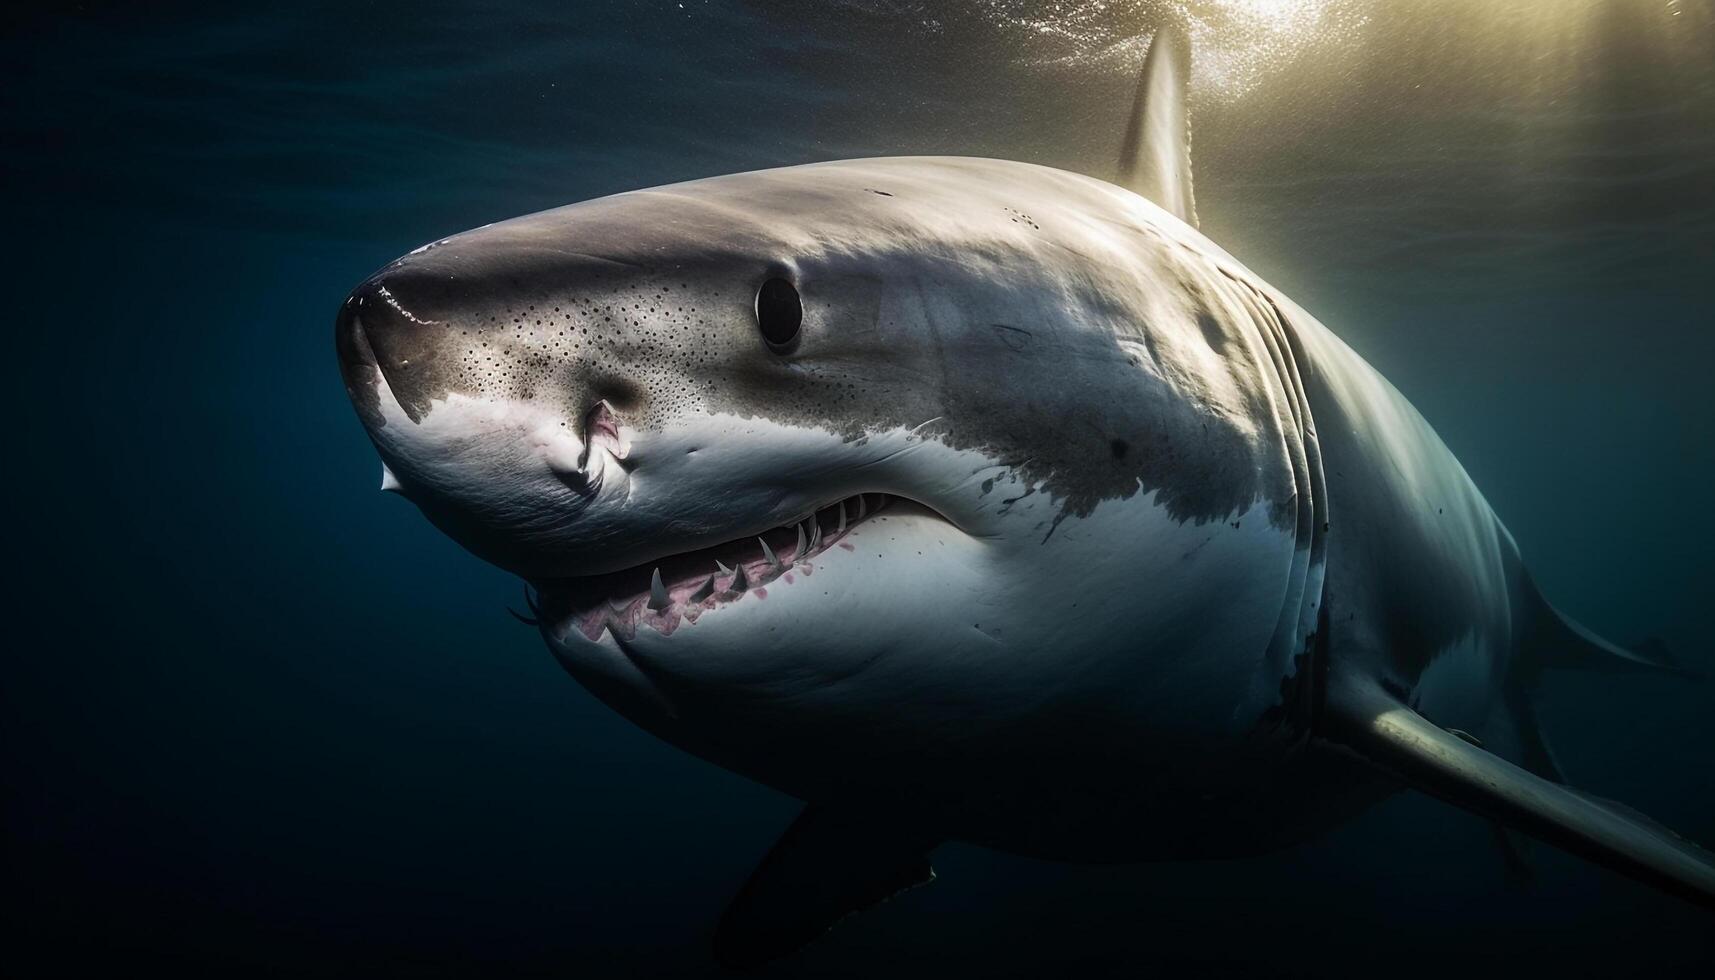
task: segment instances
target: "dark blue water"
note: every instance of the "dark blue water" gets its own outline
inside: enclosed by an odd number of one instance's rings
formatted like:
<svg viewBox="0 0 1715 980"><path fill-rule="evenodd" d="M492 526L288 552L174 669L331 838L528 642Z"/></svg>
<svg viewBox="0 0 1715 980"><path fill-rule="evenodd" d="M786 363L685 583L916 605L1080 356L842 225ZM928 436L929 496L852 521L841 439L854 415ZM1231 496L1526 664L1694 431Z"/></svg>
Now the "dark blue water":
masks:
<svg viewBox="0 0 1715 980"><path fill-rule="evenodd" d="M704 975L714 917L797 807L792 801L668 749L608 712L561 673L533 633L504 614L519 586L442 539L404 501L376 493L378 463L345 399L332 357L331 316L348 289L375 267L422 242L484 222L609 192L728 171L859 155L935 152L1004 156L1105 174L1115 158L1133 38L1173 4L1058 5L1071 36L1020 26L1028 5L1012 3L305 4L270 13L83 4L13 20L5 29L4 147L9 533L4 703L5 969L9 975L79 974L98 966L241 975ZM1341 333L1415 401L1463 460L1515 534L1550 596L1592 626L1622 639L1657 633L1689 660L1715 670L1708 610L1715 591L1715 314L1715 14L1704 0L1539 3L1512 10L1471 2L1324 5L1323 19L1280 26L1193 2L1230 73L1200 78L1194 107L1203 229ZM1247 862L1092 869L1022 861L955 844L938 851L939 882L847 924L777 975L1491 975L1498 970L1701 975L1715 964L1715 918L1540 848L1534 886L1508 880L1480 820L1403 796L1314 845ZM1575 782L1715 844L1715 683L1554 676L1540 694L1547 728Z"/></svg>

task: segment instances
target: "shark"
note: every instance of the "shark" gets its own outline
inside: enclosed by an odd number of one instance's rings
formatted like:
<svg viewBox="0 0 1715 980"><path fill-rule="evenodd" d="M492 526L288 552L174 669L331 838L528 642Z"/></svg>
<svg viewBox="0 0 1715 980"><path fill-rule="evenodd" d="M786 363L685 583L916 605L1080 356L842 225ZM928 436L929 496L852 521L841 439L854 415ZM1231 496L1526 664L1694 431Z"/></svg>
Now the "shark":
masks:
<svg viewBox="0 0 1715 980"><path fill-rule="evenodd" d="M528 617L564 668L612 709L670 744L805 802L720 919L714 953L729 966L758 965L802 947L843 917L933 879L932 849L949 840L1069 862L1183 861L1256 855L1310 838L1407 789L1492 820L1509 855L1527 835L1700 904L1715 907L1715 864L1706 851L1626 807L1569 787L1534 714L1530 692L1548 669L1688 672L1656 640L1622 647L1565 617L1537 589L1513 538L1443 441L1404 397L1336 335L1197 230L1186 105L1191 50L1183 33L1164 27L1150 42L1113 182L1023 162L954 157L852 159L736 174L623 193L484 226L421 246L362 281L338 310L335 340L346 392L383 463L382 481L473 554L525 579Z"/></svg>

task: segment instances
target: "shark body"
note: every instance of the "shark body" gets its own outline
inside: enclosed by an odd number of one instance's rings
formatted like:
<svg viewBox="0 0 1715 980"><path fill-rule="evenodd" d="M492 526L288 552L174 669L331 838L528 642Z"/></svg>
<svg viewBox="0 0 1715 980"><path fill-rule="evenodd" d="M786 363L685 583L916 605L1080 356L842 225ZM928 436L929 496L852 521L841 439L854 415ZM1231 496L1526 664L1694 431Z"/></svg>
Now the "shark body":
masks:
<svg viewBox="0 0 1715 980"><path fill-rule="evenodd" d="M426 245L367 279L342 307L336 335L349 394L385 463L385 482L473 552L529 580L543 637L567 670L615 709L674 745L807 801L806 809L726 913L717 949L732 964L757 963L803 944L845 914L932 878L927 853L947 838L1066 861L1127 861L1223 857L1267 851L1326 829L1400 788L1412 786L1697 901L1713 901L1715 873L1705 853L1624 809L1567 789L1530 711L1530 685L1549 666L1678 669L1655 649L1622 649L1566 620L1536 591L1513 540L1453 455L1406 399L1326 328L1195 229L1183 100L1188 51L1170 32L1158 37L1144 68L1117 184L1025 163L945 157L854 160L727 176L605 198L489 226Z"/></svg>

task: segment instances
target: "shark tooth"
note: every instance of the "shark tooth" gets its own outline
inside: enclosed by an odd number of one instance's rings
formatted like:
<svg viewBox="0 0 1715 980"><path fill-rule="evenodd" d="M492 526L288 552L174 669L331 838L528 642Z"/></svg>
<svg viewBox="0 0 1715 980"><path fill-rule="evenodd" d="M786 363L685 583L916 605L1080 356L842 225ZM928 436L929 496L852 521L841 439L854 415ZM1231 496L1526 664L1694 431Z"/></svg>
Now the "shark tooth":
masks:
<svg viewBox="0 0 1715 980"><path fill-rule="evenodd" d="M729 576L733 574L734 570L726 566L716 558L716 563L719 575L725 575Z"/></svg>
<svg viewBox="0 0 1715 980"><path fill-rule="evenodd" d="M766 559L771 566L778 570L782 567L781 563L773 551L768 544L763 538L759 537L758 540L761 545L763 553Z"/></svg>
<svg viewBox="0 0 1715 980"><path fill-rule="evenodd" d="M732 579L727 586L726 591L736 593L743 593L748 587L748 583L742 562L737 567Z"/></svg>
<svg viewBox="0 0 1715 980"><path fill-rule="evenodd" d="M664 586L658 566L653 570L650 591L650 598L647 604L648 608L655 611L661 611L671 606L671 599Z"/></svg>
<svg viewBox="0 0 1715 980"><path fill-rule="evenodd" d="M838 504L838 516L835 534L842 534L846 529L847 520L845 506L845 501L842 499Z"/></svg>
<svg viewBox="0 0 1715 980"><path fill-rule="evenodd" d="M690 594L689 601L693 603L699 603L713 594L715 587L715 576L711 575L705 582Z"/></svg>
<svg viewBox="0 0 1715 980"><path fill-rule="evenodd" d="M855 498L857 502L855 520L860 520L864 518L867 512L865 495L859 493Z"/></svg>
<svg viewBox="0 0 1715 980"><path fill-rule="evenodd" d="M822 546L822 534L819 519L811 518L812 530L808 548L809 552L815 552L820 550Z"/></svg>
<svg viewBox="0 0 1715 980"><path fill-rule="evenodd" d="M804 557L808 549L807 538L803 523L796 524L797 538L797 542L792 560L795 562Z"/></svg>

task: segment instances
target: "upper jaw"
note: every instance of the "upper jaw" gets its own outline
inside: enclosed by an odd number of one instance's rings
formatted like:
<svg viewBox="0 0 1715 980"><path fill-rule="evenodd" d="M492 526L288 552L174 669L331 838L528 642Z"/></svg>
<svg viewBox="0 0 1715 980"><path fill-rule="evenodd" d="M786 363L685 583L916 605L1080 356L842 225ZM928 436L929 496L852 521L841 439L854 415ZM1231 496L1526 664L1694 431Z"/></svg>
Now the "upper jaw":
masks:
<svg viewBox="0 0 1715 980"><path fill-rule="evenodd" d="M733 592L732 575L745 564L745 586L754 589L783 574L754 540L784 527L766 539L780 566L790 566L798 550L796 525L802 524L807 548L820 529L825 552L839 533L842 502L848 527L886 497L852 495L866 485L906 499L934 500L933 515L969 537L993 538L999 497L1014 495L995 460L898 431L877 432L856 443L836 433L719 416L664 432L634 433L595 417L583 439L551 405L454 398L440 404L419 423L392 424L403 415L389 404L388 425L370 432L406 495L441 529L479 557L535 583L548 595L564 597L565 612L583 612L597 599L629 606L638 596L648 599L656 566L675 612L653 619L694 618L707 604L689 599L714 576L713 593Z"/></svg>
<svg viewBox="0 0 1715 980"><path fill-rule="evenodd" d="M813 573L813 562L838 549L853 550L845 539L852 530L892 505L896 498L880 493L858 493L817 508L799 520L752 535L737 536L713 546L675 553L603 574L536 579L533 583L541 594L543 621L563 625L567 632L594 641L606 630L625 640L644 627L666 636L714 608L737 603L751 596L766 598L768 586L780 580Z"/></svg>

